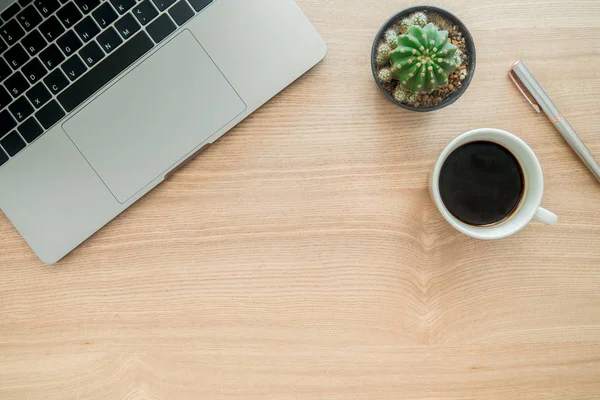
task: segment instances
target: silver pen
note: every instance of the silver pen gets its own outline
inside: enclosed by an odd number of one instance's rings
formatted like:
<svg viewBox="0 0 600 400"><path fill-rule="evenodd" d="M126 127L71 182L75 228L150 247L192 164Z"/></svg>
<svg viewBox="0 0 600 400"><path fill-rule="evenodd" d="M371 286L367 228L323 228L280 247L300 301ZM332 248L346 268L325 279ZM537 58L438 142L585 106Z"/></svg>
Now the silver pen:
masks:
<svg viewBox="0 0 600 400"><path fill-rule="evenodd" d="M564 117L559 111L532 75L521 61L517 61L509 68L509 76L523 95L538 113L544 112L562 136L593 174L600 182L600 164L596 161L591 153Z"/></svg>

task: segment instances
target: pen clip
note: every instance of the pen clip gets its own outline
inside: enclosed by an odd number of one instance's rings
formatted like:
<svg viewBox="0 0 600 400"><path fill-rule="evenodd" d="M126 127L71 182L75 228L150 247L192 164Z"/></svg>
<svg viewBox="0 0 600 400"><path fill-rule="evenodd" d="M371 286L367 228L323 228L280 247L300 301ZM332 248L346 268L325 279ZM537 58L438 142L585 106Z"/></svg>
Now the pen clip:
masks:
<svg viewBox="0 0 600 400"><path fill-rule="evenodd" d="M526 99L531 105L537 113L541 113L541 108L533 96L529 91L522 83L520 79L512 68L519 62L513 64L509 70L509 76L518 89L523 95Z"/></svg>

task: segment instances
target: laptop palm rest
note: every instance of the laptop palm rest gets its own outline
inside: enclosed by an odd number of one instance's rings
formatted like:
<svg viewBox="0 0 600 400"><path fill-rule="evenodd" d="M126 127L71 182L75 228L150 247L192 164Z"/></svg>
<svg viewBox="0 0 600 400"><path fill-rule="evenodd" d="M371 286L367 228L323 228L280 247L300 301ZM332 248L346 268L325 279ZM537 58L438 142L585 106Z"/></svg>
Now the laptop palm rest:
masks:
<svg viewBox="0 0 600 400"><path fill-rule="evenodd" d="M230 122L247 108L244 103L192 34L185 30L127 74L123 76L106 91L62 125L64 130L119 202L124 203L135 194L185 158L212 135Z"/></svg>

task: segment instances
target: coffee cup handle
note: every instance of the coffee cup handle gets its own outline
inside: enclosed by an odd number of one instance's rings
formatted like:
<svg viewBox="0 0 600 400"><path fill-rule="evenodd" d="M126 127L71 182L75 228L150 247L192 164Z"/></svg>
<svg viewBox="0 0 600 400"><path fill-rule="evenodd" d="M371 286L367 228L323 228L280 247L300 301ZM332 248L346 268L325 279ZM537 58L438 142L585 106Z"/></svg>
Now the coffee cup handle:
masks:
<svg viewBox="0 0 600 400"><path fill-rule="evenodd" d="M542 223L546 225L553 225L557 223L558 221L558 216L553 213L541 207L539 207L534 217L535 220Z"/></svg>

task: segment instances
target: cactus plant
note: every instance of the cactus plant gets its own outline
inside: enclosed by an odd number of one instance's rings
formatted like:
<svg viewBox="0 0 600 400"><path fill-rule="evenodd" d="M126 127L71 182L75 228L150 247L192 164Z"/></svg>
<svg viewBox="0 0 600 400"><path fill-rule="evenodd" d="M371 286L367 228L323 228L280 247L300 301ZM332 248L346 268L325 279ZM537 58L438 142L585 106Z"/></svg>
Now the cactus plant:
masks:
<svg viewBox="0 0 600 400"><path fill-rule="evenodd" d="M393 94L394 99L402 103L410 105L414 104L417 98L417 94L413 92L411 92L404 90L399 84L394 91Z"/></svg>
<svg viewBox="0 0 600 400"><path fill-rule="evenodd" d="M378 47L377 51L377 55L376 62L378 66L382 66L389 62L389 55L392 49L387 43L383 43Z"/></svg>
<svg viewBox="0 0 600 400"><path fill-rule="evenodd" d="M388 100L401 107L413 111L433 111L450 105L461 96L469 85L475 68L476 56L473 40L468 30L458 18L445 10L430 6L416 6L400 11L388 20L380 29L374 40L371 53L371 69L378 87Z"/></svg>
<svg viewBox="0 0 600 400"><path fill-rule="evenodd" d="M397 29L390 29L384 33L384 38L387 44L393 48L397 47L397 40L399 33Z"/></svg>
<svg viewBox="0 0 600 400"><path fill-rule="evenodd" d="M425 13L421 12L417 12L412 14L406 18L402 20L400 25L402 33L408 33L410 28L415 25L423 27L428 23L428 19Z"/></svg>
<svg viewBox="0 0 600 400"><path fill-rule="evenodd" d="M411 21L412 25L417 25L423 27L428 24L428 19L425 13L421 12L416 12L409 17Z"/></svg>
<svg viewBox="0 0 600 400"><path fill-rule="evenodd" d="M379 71L378 76L380 81L386 83L387 83L391 82L393 77L392 76L391 69L389 68L383 68Z"/></svg>
<svg viewBox="0 0 600 400"><path fill-rule="evenodd" d="M409 33L397 36L397 47L388 54L391 65L390 73L393 79L397 80L402 88L414 92L431 92L437 88L448 84L448 75L458 67L456 56L457 47L448 41L448 31L439 31L435 25L430 23L423 28L417 25L410 26ZM387 32L385 41L389 43Z"/></svg>

